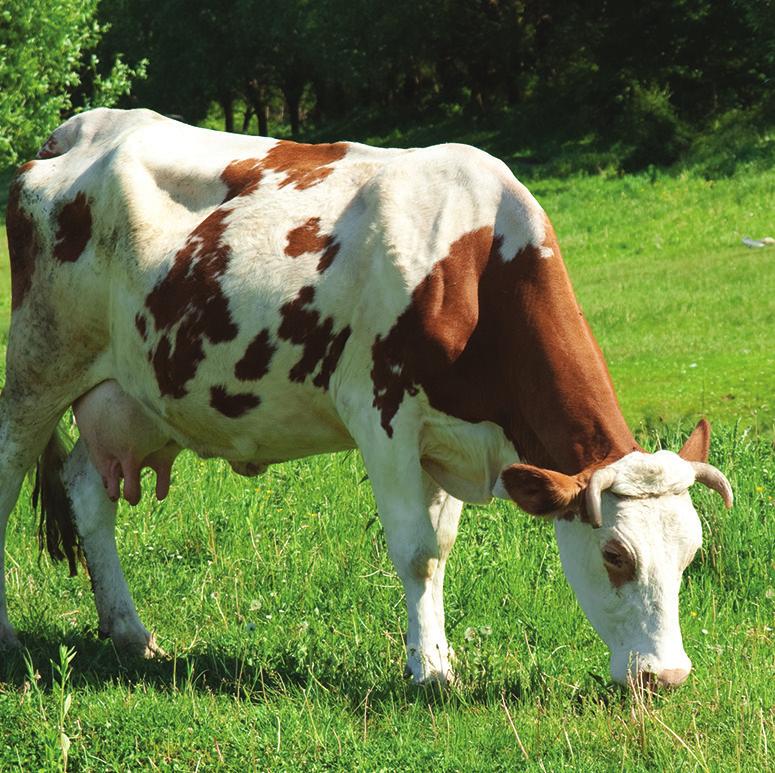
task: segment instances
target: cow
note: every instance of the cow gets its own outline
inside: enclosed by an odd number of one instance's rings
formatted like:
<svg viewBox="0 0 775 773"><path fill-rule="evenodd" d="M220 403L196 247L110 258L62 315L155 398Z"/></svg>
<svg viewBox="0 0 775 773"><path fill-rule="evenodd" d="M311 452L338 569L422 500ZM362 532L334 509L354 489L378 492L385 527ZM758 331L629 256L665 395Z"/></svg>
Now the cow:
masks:
<svg viewBox="0 0 775 773"><path fill-rule="evenodd" d="M194 128L149 111L96 109L70 118L54 131L35 159L21 166L12 183L6 215L13 289L5 386L0 399L0 537L28 469L39 466L37 487L49 553L74 565L81 555L91 576L101 633L128 652L153 657L160 648L139 618L117 555L114 528L119 496L136 506L141 496L140 469L155 469L157 498L168 495L174 458L183 449L227 460L240 475L259 475L268 465L314 454L359 448L372 486L391 559L403 584L407 604L406 670L416 683L447 683L453 678L451 650L445 637L443 588L446 562L456 538L463 502L486 503L494 496L512 501L529 514L553 520L563 569L591 623L611 650L610 671L615 682L678 686L690 672L677 617L680 578L702 542L701 524L687 491L695 481L717 491L730 508L732 489L722 473L707 463L711 426L702 419L679 452L644 453L624 421L604 359L575 298L552 225L540 205L502 162L472 147L452 143L420 149L379 149L352 142L312 145ZM70 452L58 441L57 425L71 405L81 435ZM7 615L4 585L0 587L0 642L18 643Z"/></svg>

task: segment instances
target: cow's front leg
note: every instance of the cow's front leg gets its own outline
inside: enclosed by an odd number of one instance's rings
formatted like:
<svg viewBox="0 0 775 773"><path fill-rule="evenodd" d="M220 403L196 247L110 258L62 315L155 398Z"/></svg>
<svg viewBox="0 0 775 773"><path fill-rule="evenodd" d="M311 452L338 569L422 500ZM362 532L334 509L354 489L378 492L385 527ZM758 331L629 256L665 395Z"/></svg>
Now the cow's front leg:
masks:
<svg viewBox="0 0 775 773"><path fill-rule="evenodd" d="M115 538L116 504L109 499L99 473L89 459L85 443L79 439L64 465L63 480L72 507L76 526L90 574L99 620L100 635L111 638L117 649L135 655L151 657L163 653L139 618L122 570L117 552Z"/></svg>
<svg viewBox="0 0 775 773"><path fill-rule="evenodd" d="M439 552L439 557L437 566L433 576L433 592L434 604L438 621L443 632L445 629L444 584L446 561L454 545L457 535L459 522L464 502L453 497L437 485L428 475L424 474L426 500L432 525L434 529ZM455 655L450 646L449 655L451 659Z"/></svg>
<svg viewBox="0 0 775 773"><path fill-rule="evenodd" d="M437 611L437 600L434 590L434 580L439 564L441 553L429 510L429 504L424 477L416 452L398 445L378 448L363 445L362 451L372 484L391 559L403 584L406 597L408 620L406 643L407 659L406 671L418 683L448 683L452 678L448 647L442 621Z"/></svg>

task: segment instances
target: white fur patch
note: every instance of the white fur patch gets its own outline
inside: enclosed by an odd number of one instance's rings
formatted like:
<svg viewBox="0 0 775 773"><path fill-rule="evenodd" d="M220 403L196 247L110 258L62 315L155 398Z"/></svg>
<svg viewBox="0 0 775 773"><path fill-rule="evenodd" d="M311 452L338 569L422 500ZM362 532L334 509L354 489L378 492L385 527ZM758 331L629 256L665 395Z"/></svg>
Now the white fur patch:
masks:
<svg viewBox="0 0 775 773"><path fill-rule="evenodd" d="M691 465L673 452L662 450L650 455L634 451L610 466L616 471L616 479L610 491L621 496L634 497L659 496L669 494L679 494L687 491L694 481L695 473Z"/></svg>

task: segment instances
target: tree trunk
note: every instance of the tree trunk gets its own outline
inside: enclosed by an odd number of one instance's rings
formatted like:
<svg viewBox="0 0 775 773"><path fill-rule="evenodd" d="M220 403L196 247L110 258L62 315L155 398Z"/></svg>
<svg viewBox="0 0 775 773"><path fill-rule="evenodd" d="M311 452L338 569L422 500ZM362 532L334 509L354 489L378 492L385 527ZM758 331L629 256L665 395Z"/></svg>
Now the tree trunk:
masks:
<svg viewBox="0 0 775 773"><path fill-rule="evenodd" d="M234 121L233 98L229 95L225 95L218 99L224 114L224 124L226 132L234 132Z"/></svg>
<svg viewBox="0 0 775 773"><path fill-rule="evenodd" d="M289 67L286 72L281 85L281 89L285 100L288 118L291 128L291 133L295 137L299 134L300 126L300 108L305 86L307 81L299 69Z"/></svg>
<svg viewBox="0 0 775 773"><path fill-rule="evenodd" d="M297 137L300 129L300 110L301 92L294 89L285 90L285 96L292 136Z"/></svg>
<svg viewBox="0 0 775 773"><path fill-rule="evenodd" d="M314 106L312 110L312 119L316 126L322 125L324 118L328 116L328 100L329 90L327 84L321 80L313 82L312 87L315 97Z"/></svg>
<svg viewBox="0 0 775 773"><path fill-rule="evenodd" d="M253 108L249 105L245 107L242 125L242 133L247 134L249 130L250 124L253 114Z"/></svg>
<svg viewBox="0 0 775 773"><path fill-rule="evenodd" d="M262 136L269 136L268 123L268 113L266 103L254 104L254 110L256 114L258 122L258 134Z"/></svg>
<svg viewBox="0 0 775 773"><path fill-rule="evenodd" d="M261 136L268 136L268 119L267 96L267 90L265 86L260 84L256 79L251 79L246 84L246 96L249 102L253 112L256 115L258 123L258 134Z"/></svg>

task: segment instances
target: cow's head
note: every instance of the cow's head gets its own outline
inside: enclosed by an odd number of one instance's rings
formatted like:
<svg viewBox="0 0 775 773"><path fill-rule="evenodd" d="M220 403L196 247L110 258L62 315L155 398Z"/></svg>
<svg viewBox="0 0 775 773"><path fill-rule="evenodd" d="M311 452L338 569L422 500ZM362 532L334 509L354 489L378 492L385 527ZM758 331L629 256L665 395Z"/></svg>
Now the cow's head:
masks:
<svg viewBox="0 0 775 773"><path fill-rule="evenodd" d="M520 463L504 469L493 490L494 495L511 499L531 514L555 516L556 533L563 569L588 619L611 650L611 673L614 681L672 685L683 683L692 665L683 648L678 611L678 592L683 571L692 560L702 541L701 524L687 490L697 481L720 493L727 507L732 507L732 489L722 473L706 463L711 427L703 419L678 454L666 451L650 454L634 452L605 467L583 471L574 477Z"/></svg>

